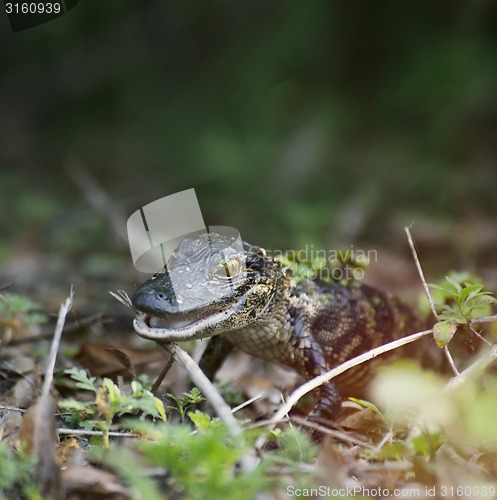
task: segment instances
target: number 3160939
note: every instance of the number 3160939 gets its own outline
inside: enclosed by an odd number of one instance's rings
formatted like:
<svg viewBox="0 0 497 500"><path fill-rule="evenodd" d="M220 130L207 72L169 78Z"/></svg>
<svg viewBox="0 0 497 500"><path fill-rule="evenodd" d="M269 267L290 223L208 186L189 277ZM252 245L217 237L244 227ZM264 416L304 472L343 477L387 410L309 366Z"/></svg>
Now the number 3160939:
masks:
<svg viewBox="0 0 497 500"><path fill-rule="evenodd" d="M5 5L7 14L50 14L54 13L57 14L61 13L61 4L56 2L51 3L33 2L17 2L13 3L6 3Z"/></svg>

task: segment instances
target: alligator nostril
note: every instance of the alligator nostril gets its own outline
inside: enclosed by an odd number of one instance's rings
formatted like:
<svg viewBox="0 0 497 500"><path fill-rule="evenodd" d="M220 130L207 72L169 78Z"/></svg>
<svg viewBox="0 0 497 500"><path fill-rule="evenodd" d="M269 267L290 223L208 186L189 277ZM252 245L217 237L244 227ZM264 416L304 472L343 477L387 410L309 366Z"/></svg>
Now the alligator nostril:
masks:
<svg viewBox="0 0 497 500"><path fill-rule="evenodd" d="M158 293L157 296L158 299L163 300L165 299L165 294L163 293Z"/></svg>

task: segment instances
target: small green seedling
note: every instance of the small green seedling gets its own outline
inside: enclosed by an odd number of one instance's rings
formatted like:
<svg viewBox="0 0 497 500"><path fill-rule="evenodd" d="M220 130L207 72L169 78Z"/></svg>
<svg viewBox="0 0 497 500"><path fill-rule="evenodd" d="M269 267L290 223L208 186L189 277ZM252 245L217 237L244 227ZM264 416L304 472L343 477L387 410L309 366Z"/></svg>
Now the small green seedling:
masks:
<svg viewBox="0 0 497 500"><path fill-rule="evenodd" d="M199 388L193 387L190 391L183 394L183 397L178 397L173 394L169 393L167 394L168 398L172 400L176 404L174 405L168 406L168 408L178 411L180 415L181 421L184 421L187 412L189 408L202 402L205 398L201 394Z"/></svg>
<svg viewBox="0 0 497 500"><path fill-rule="evenodd" d="M75 424L87 429L97 429L103 431L103 443L106 448L109 444L109 432L118 427L114 422L115 418L127 414L135 414L141 411L154 417L166 421L166 414L162 401L154 396L144 381L133 380L126 394L109 378L98 379L94 377L89 377L85 371L76 368L72 368L64 371L76 382L78 388L94 393L94 399L86 402L80 401L73 398L64 399L59 402L59 407L63 410L71 413L66 422Z"/></svg>
<svg viewBox="0 0 497 500"><path fill-rule="evenodd" d="M491 305L497 303L496 299L492 295L489 291L484 290L484 285L477 282L475 278L467 274L454 274L447 276L442 284L429 284L428 286L434 289L433 297L439 320L433 328L435 341L440 348L445 347L451 340L456 332L459 325L467 325L470 332L476 333L471 324L472 319L484 316L491 313Z"/></svg>
<svg viewBox="0 0 497 500"><path fill-rule="evenodd" d="M0 295L0 327L3 327L5 338L11 338L15 332L21 331L22 332L27 330L29 325L43 323L47 321L47 316L40 312L41 305L21 295L5 292Z"/></svg>

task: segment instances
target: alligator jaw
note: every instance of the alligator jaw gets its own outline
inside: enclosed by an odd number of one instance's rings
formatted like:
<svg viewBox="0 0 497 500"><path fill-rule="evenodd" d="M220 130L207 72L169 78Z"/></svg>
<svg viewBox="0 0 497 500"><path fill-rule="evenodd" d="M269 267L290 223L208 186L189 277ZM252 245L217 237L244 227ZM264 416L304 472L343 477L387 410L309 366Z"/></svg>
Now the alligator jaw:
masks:
<svg viewBox="0 0 497 500"><path fill-rule="evenodd" d="M219 322L227 320L233 313L228 310L222 310L214 313L205 313L193 319L167 319L155 317L141 313L137 316L133 322L133 326L135 330L141 337L159 342L170 342L185 341L212 337L212 330L207 327L218 324Z"/></svg>

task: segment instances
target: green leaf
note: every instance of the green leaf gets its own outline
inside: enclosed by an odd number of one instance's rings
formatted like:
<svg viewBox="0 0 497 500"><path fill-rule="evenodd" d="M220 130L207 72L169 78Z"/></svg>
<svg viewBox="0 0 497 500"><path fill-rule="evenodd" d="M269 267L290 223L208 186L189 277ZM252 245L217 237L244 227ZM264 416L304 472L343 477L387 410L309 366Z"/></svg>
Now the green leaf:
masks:
<svg viewBox="0 0 497 500"><path fill-rule="evenodd" d="M455 292L455 294L460 294L462 290L462 287L460 283L448 276L446 276L446 281L454 288ZM452 293L454 292L449 292Z"/></svg>
<svg viewBox="0 0 497 500"><path fill-rule="evenodd" d="M82 402L77 400L73 398L68 398L66 399L60 400L58 404L59 408L66 410L70 410L87 413L88 414L94 414L94 407L93 409L94 403L92 402Z"/></svg>
<svg viewBox="0 0 497 500"><path fill-rule="evenodd" d="M465 284L465 288L463 288L460 294L460 296L462 300L469 299L477 295L483 289L483 285L473 285Z"/></svg>
<svg viewBox="0 0 497 500"><path fill-rule="evenodd" d="M463 324L466 322L464 318L457 309L456 310L451 307L446 305L439 306L440 313L439 311L439 319L442 321L450 321Z"/></svg>
<svg viewBox="0 0 497 500"><path fill-rule="evenodd" d="M430 288L441 291L445 293L447 293L447 289L445 287L435 284L429 283L426 285Z"/></svg>
<svg viewBox="0 0 497 500"><path fill-rule="evenodd" d="M202 395L200 391L197 387L193 387L189 392L185 393L184 394L184 401L189 404L197 404L201 402L205 399Z"/></svg>
<svg viewBox="0 0 497 500"><path fill-rule="evenodd" d="M216 420L212 420L210 416L198 410L188 413L188 416L194 424L196 429L200 431L205 431L216 426L220 425L220 422Z"/></svg>
<svg viewBox="0 0 497 500"><path fill-rule="evenodd" d="M356 403L365 408L371 409L373 411L383 418L383 416L381 412L377 407L377 406L372 403L368 401L352 397L347 398L351 401Z"/></svg>
<svg viewBox="0 0 497 500"><path fill-rule="evenodd" d="M110 406L111 411L116 414L121 411L125 411L127 410L126 406L129 406L128 398L122 396L119 388L112 380L108 378L104 378L102 382L108 394L108 399Z"/></svg>
<svg viewBox="0 0 497 500"><path fill-rule="evenodd" d="M132 392L134 396L142 396L144 393L144 389L142 385L142 384L135 380L134 379L131 383Z"/></svg>
<svg viewBox="0 0 497 500"><path fill-rule="evenodd" d="M450 342L454 335L457 329L457 323L453 321L439 321L434 325L433 329L433 333L435 341L439 348L443 348Z"/></svg>
<svg viewBox="0 0 497 500"><path fill-rule="evenodd" d="M405 443L397 441L398 442L393 442L385 444L381 449L380 454L379 452L379 457L385 459L400 460L406 457L409 451Z"/></svg>
<svg viewBox="0 0 497 500"><path fill-rule="evenodd" d="M157 397L153 397L153 401L161 419L165 422L166 422L167 418L163 402L158 398Z"/></svg>
<svg viewBox="0 0 497 500"><path fill-rule="evenodd" d="M88 376L85 370L74 368L64 370L64 373L69 375L72 379L76 381L76 386L84 390L88 390L97 393L98 389L95 384L96 377L88 377Z"/></svg>
<svg viewBox="0 0 497 500"><path fill-rule="evenodd" d="M426 456L432 456L444 442L444 437L442 434L434 433L423 433L412 438L411 442L415 452L418 454Z"/></svg>

